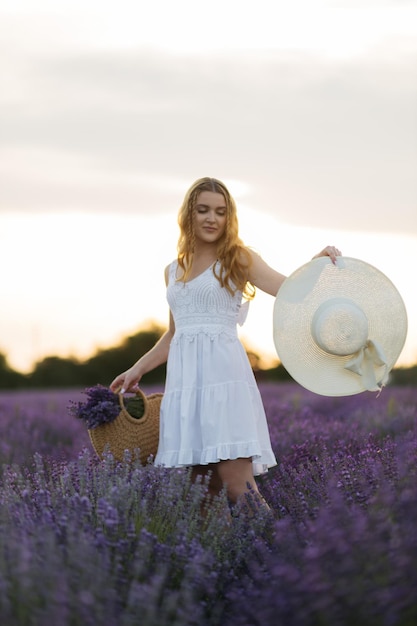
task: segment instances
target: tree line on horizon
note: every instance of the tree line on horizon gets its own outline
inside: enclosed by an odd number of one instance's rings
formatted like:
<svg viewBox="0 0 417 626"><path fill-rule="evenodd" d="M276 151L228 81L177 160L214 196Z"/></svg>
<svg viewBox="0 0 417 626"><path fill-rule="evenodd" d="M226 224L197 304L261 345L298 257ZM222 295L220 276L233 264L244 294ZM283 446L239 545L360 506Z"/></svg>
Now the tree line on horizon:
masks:
<svg viewBox="0 0 417 626"><path fill-rule="evenodd" d="M92 356L83 360L71 357L48 356L37 362L30 373L25 374L15 370L9 366L6 355L0 352L0 389L38 388L89 387L99 384L108 385L118 373L125 370L133 363L155 345L166 329L161 326L155 324L123 339L119 345L105 349L100 349ZM261 359L256 353L246 350L257 381L266 381L284 382L293 380L282 364L266 369L261 367ZM403 385L417 385L417 365L407 368L395 368L390 375L390 384ZM166 372L166 365L161 365L143 377L142 382L149 385L163 384Z"/></svg>

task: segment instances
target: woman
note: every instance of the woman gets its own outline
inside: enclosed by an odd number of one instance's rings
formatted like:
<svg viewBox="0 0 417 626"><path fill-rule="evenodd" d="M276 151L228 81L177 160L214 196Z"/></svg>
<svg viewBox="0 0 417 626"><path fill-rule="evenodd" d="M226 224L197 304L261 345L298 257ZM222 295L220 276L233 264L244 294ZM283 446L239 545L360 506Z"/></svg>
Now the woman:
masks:
<svg viewBox="0 0 417 626"><path fill-rule="evenodd" d="M159 446L155 464L170 467L192 466L192 478L208 476L210 495L218 494L225 486L229 501L235 505L249 493L264 505L253 476L276 464L270 441L264 408L256 382L244 349L237 336L237 325L243 316L242 298L251 299L258 288L275 297L286 276L274 270L240 240L235 202L223 183L214 178L203 178L196 181L187 192L179 212L180 235L178 245L178 258L164 270L170 314L169 328L152 349L143 356L129 369L115 378L110 387L114 391L134 391L144 374L167 361L167 373L165 391L161 407L161 425ZM329 256L334 263L340 252L334 247L328 246L316 256Z"/></svg>

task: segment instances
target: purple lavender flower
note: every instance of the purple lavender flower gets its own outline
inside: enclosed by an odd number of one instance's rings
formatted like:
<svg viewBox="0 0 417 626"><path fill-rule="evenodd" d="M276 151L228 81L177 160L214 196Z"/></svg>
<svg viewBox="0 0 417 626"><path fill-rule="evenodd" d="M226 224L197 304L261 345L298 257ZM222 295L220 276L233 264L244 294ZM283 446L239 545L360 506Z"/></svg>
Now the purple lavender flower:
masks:
<svg viewBox="0 0 417 626"><path fill-rule="evenodd" d="M97 385L84 391L88 398L86 402L71 402L69 408L69 412L76 417L82 420L86 423L88 429L94 429L102 424L109 423L115 420L119 413L120 409L118 398L109 388L101 385Z"/></svg>
<svg viewBox="0 0 417 626"><path fill-rule="evenodd" d="M136 459L117 464L110 453L100 460L90 452L85 420L78 414L90 406L87 415L100 411L99 404L108 402L118 414L118 397L100 385L90 390L20 391L0 392L0 624L40 624L101 624L105 626L147 624L193 626L238 626L280 624L288 626L409 626L417 624L417 535L414 528L417 515L417 388L388 388L377 398L371 394L345 398L321 398L294 385L261 385L277 466L256 480L276 519L266 515L251 518L239 513L225 520L226 495L213 503L202 518L199 512L209 485L192 482L189 470L144 466ZM65 416L71 397L76 420ZM131 416L134 412L126 397L124 403Z"/></svg>

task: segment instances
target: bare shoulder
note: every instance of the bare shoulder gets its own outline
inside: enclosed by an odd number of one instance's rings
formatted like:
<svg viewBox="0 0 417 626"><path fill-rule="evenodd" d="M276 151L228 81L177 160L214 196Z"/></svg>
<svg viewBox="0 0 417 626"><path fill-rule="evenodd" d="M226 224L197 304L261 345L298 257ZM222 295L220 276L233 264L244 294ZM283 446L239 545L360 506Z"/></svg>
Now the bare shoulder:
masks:
<svg viewBox="0 0 417 626"><path fill-rule="evenodd" d="M277 271L267 264L261 256L254 251L247 248L250 257L249 278L250 282L256 287L269 294L275 297L286 277L286 276Z"/></svg>

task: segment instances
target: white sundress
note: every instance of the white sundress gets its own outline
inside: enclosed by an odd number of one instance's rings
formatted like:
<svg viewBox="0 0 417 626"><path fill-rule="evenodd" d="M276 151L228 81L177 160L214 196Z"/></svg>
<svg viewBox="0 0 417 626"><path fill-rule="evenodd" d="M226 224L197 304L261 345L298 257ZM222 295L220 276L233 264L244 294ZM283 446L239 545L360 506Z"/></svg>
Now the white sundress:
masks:
<svg viewBox="0 0 417 626"><path fill-rule="evenodd" d="M246 353L238 337L237 326L240 320L242 294L239 290L234 296L221 286L213 271L214 267L220 272L218 262L193 279L185 283L176 279L178 264L176 260L170 265L167 298L175 323L175 333L171 342L167 364L166 386L161 406L160 440L154 464L169 467L178 467L214 463L221 460L252 457L254 474L260 474L277 463L271 447L266 417L261 397Z"/></svg>

